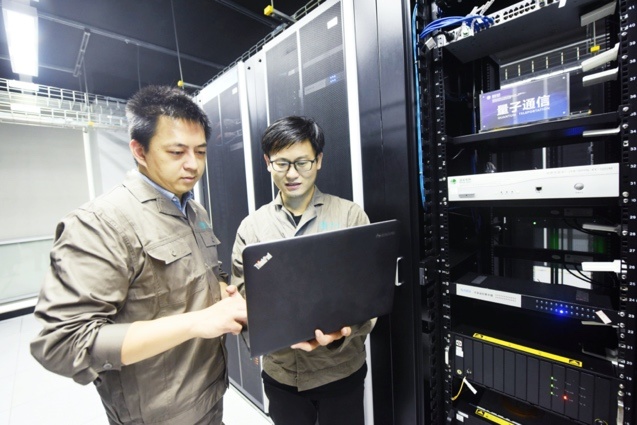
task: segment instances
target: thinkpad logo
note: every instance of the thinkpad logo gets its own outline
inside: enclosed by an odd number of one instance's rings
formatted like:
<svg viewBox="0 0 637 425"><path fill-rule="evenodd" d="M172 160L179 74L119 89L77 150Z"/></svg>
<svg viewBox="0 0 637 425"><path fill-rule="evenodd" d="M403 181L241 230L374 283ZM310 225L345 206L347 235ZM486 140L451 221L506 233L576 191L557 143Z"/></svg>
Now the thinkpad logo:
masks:
<svg viewBox="0 0 637 425"><path fill-rule="evenodd" d="M255 268L260 269L272 258L272 254L268 253L266 255L262 257L259 261L257 261L254 265Z"/></svg>

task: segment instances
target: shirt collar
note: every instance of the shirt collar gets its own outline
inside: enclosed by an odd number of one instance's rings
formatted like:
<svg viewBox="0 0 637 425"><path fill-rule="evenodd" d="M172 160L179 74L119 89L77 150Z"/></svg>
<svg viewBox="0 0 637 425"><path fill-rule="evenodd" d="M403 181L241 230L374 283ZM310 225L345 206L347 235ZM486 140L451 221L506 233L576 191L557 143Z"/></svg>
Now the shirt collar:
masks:
<svg viewBox="0 0 637 425"><path fill-rule="evenodd" d="M308 205L308 209L310 206L321 206L324 202L324 195L315 184L314 188L314 192L311 200ZM280 190L274 200L274 204L280 208L284 207Z"/></svg>
<svg viewBox="0 0 637 425"><path fill-rule="evenodd" d="M137 170L133 170L133 174L137 174L140 178L148 183L165 197L175 204L180 211L186 216L186 206L190 200L194 199L194 194L192 190L184 194L183 198L183 202L176 195L160 186L145 175Z"/></svg>

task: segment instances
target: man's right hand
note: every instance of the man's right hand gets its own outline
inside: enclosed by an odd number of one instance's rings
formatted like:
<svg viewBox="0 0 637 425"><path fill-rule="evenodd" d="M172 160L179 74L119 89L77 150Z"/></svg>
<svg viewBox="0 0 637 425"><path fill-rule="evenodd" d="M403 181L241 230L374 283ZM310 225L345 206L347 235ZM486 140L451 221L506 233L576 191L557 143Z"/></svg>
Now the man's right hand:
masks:
<svg viewBox="0 0 637 425"><path fill-rule="evenodd" d="M215 338L227 333L240 334L243 325L247 322L247 311L245 301L235 286L228 286L227 291L228 296L209 307L202 310L170 316L148 321L138 321L131 324L124 339L121 354L122 363L126 365L135 363L161 353L195 337L206 338Z"/></svg>
<svg viewBox="0 0 637 425"><path fill-rule="evenodd" d="M247 313L246 302L235 286L231 285L226 288L227 295L218 302L203 310L191 313L194 315L194 333L200 337L205 338L212 338L220 336L227 333L231 333L237 335L241 332L242 328L247 322Z"/></svg>

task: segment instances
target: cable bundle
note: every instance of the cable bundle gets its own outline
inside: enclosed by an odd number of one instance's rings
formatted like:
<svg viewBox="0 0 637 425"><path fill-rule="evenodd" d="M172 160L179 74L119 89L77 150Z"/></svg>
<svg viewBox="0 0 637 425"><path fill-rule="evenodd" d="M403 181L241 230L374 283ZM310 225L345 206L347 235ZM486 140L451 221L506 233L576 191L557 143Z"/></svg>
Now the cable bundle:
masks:
<svg viewBox="0 0 637 425"><path fill-rule="evenodd" d="M456 16L441 18L430 22L422 31L419 36L422 40L433 33L446 28L462 25L466 25L473 29L474 32L478 32L491 26L494 24L494 19L483 15L469 15L465 16Z"/></svg>

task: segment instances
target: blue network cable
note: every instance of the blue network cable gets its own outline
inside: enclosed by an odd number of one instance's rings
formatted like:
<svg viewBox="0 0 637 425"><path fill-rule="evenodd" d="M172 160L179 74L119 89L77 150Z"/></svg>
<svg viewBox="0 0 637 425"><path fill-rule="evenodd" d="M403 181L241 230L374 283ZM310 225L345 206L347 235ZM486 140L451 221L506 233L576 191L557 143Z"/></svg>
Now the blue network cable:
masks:
<svg viewBox="0 0 637 425"><path fill-rule="evenodd" d="M472 15L441 18L433 21L426 26L418 37L416 25L417 17L417 6L415 4L412 15L412 43L414 66L414 72L416 100L417 151L418 150L419 183L421 195L422 208L426 208L425 179L422 146L421 116L420 93L420 89L418 67L418 41L439 30L444 28L467 24L476 32L494 25L494 20L489 17L481 15Z"/></svg>
<svg viewBox="0 0 637 425"><path fill-rule="evenodd" d="M468 15L466 16L454 16L441 18L433 21L426 25L420 34L419 38L423 39L435 32L446 28L458 26L463 24L467 24L476 32L494 25L494 20L488 16L480 15Z"/></svg>
<svg viewBox="0 0 637 425"><path fill-rule="evenodd" d="M417 10L417 4L414 8L412 16L412 43L414 67L416 101L416 115L417 137L418 160L419 174L419 180L422 206L425 208L426 194L425 196L424 173L424 169L422 149L421 117L420 98L418 63L418 42L416 26Z"/></svg>

